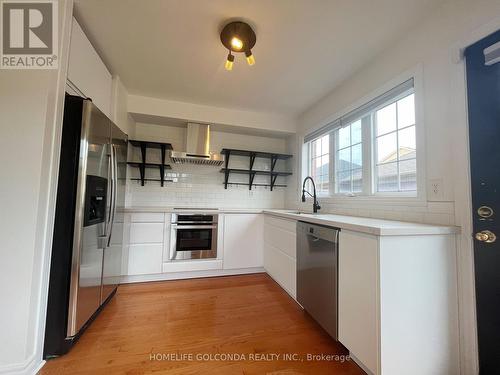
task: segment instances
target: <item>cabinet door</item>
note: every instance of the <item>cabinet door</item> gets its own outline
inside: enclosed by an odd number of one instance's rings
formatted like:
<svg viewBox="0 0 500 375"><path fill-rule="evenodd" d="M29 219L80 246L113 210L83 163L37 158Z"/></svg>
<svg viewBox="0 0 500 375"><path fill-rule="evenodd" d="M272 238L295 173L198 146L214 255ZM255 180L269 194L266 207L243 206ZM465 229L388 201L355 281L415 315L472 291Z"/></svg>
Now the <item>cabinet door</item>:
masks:
<svg viewBox="0 0 500 375"><path fill-rule="evenodd" d="M264 251L264 262L266 271L289 295L296 299L296 260L292 258L280 250L266 243Z"/></svg>
<svg viewBox="0 0 500 375"><path fill-rule="evenodd" d="M128 275L135 275L154 274L162 272L162 262L163 244L135 244L129 246L128 263Z"/></svg>
<svg viewBox="0 0 500 375"><path fill-rule="evenodd" d="M70 45L68 72L68 81L79 91L78 94L82 94L86 97L91 98L94 104L107 116L111 119L111 104L112 82L112 76L79 25L75 18L73 18Z"/></svg>
<svg viewBox="0 0 500 375"><path fill-rule="evenodd" d="M342 230L339 239L339 341L373 373L377 373L379 352L378 327L379 316L378 309L378 237Z"/></svg>
<svg viewBox="0 0 500 375"><path fill-rule="evenodd" d="M265 217L264 238L264 267L269 275L296 300L296 221L284 219L266 215Z"/></svg>
<svg viewBox="0 0 500 375"><path fill-rule="evenodd" d="M263 216L260 214L224 214L224 260L223 258L224 269L250 268L263 266Z"/></svg>
<svg viewBox="0 0 500 375"><path fill-rule="evenodd" d="M130 215L129 234L129 242L127 258L127 270L126 275L141 275L162 273L162 262L165 238L164 234L165 224L165 214L161 213L135 213Z"/></svg>
<svg viewBox="0 0 500 375"><path fill-rule="evenodd" d="M130 227L130 244L156 243L163 243L164 239L164 223L132 223Z"/></svg>

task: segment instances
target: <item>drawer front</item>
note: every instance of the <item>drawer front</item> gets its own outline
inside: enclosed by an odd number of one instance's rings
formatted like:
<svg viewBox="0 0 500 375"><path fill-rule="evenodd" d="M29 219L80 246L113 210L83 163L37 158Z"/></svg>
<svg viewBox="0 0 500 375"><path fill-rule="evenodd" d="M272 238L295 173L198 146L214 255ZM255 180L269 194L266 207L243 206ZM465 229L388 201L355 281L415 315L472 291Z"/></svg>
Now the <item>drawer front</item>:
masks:
<svg viewBox="0 0 500 375"><path fill-rule="evenodd" d="M163 237L164 223L131 223L130 230L130 244L160 243L163 243L164 238Z"/></svg>
<svg viewBox="0 0 500 375"><path fill-rule="evenodd" d="M266 243L264 253L264 266L269 275L279 284L296 300L296 261L279 250L274 248Z"/></svg>
<svg viewBox="0 0 500 375"><path fill-rule="evenodd" d="M131 222L136 223L163 223L165 219L165 214L163 213L132 213L131 216Z"/></svg>
<svg viewBox="0 0 500 375"><path fill-rule="evenodd" d="M280 227L272 225L266 225L264 231L264 240L266 244L269 244L276 248L280 250L292 258L296 260L296 234L297 233L285 230Z"/></svg>
<svg viewBox="0 0 500 375"><path fill-rule="evenodd" d="M265 215L265 224L266 226L271 225L293 233L296 233L296 225L297 221L295 220L282 219L275 216Z"/></svg>
<svg viewBox="0 0 500 375"><path fill-rule="evenodd" d="M133 275L156 274L162 272L162 258L163 246L160 244L144 244L140 245L129 245L128 264L128 275Z"/></svg>

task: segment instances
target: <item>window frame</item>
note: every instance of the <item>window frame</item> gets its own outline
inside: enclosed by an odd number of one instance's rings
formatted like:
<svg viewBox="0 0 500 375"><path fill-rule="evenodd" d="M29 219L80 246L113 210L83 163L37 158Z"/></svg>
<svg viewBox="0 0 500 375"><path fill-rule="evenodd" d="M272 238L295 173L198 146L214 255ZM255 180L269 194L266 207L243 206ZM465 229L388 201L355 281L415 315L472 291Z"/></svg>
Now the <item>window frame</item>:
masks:
<svg viewBox="0 0 500 375"><path fill-rule="evenodd" d="M371 127L372 137L371 135L372 159L372 170L373 174L372 181L372 193L374 196L389 197L396 196L413 197L417 197L419 192L419 186L418 182L419 178L419 170L418 159L420 152L417 137L417 131L418 127L417 122L417 118L416 97L415 88L404 92L381 105L376 107L371 114L372 118ZM382 136L395 133L399 147L399 140L398 131L415 126L416 154L415 161L416 159L416 190L412 191L393 191L381 192L377 191L377 175L375 172L377 165L376 157L377 153L377 138L379 138L376 134L376 128L377 124L376 119L376 112L379 110L395 103L412 94L414 95L415 107L415 123L400 129L396 122L396 129L392 131L383 134ZM399 184L399 156L396 162L398 165L398 186ZM396 107L396 115L397 117L397 105ZM396 150L400 150L398 146ZM395 120L398 121L398 116Z"/></svg>
<svg viewBox="0 0 500 375"><path fill-rule="evenodd" d="M369 127L362 123L363 192L351 194L341 193L336 193L336 180L335 159L336 154L334 134L337 129L330 130L330 146L331 150L330 169L330 187L328 196L322 195L325 203L334 202L338 204L347 204L356 206L356 202L362 203L360 207L365 207L366 202L381 204L389 203L399 205L425 206L426 202L426 173L425 126L423 120L423 88L422 75L423 69L421 64L414 68L404 73L388 82L370 94L355 103L345 110L329 118L325 123L331 122L360 107L389 91L404 82L413 78L413 88L403 92L371 110L369 116L365 114L362 118L369 117L371 123ZM412 93L414 94L415 108L415 123L416 159L416 169L417 173L416 182L416 191L380 192L376 191L375 150L375 122L373 118L377 110L398 101ZM308 169L304 169L304 160L302 156L302 177L307 176ZM301 154L304 155L304 148Z"/></svg>
<svg viewBox="0 0 500 375"><path fill-rule="evenodd" d="M329 185L328 189L328 193L322 192L324 191L317 192L317 196L326 198L327 197L331 197L332 183L333 179L332 173L333 169L332 168L332 153L333 131L329 131L316 137L308 142L304 144L306 150L307 158L305 161L306 169L305 167L306 175L302 177L302 181L306 176L312 176L312 170L311 172L313 158L312 153L312 143L325 136L329 135L329 148L328 152L329 158L328 179Z"/></svg>

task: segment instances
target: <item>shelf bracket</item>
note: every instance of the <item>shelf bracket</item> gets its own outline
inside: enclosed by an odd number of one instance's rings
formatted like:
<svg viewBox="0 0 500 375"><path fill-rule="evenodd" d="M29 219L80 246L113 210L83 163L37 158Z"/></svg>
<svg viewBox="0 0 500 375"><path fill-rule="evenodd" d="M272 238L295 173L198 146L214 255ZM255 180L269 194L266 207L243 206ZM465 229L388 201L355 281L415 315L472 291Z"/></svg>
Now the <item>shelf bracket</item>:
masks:
<svg viewBox="0 0 500 375"><path fill-rule="evenodd" d="M229 150L228 150L225 155L225 170L224 183L224 187L227 191L228 186L229 174L230 174L229 169L229 164L230 154L231 154Z"/></svg>
<svg viewBox="0 0 500 375"><path fill-rule="evenodd" d="M139 167L140 176L141 186L144 186L145 184L145 165L143 164L142 163Z"/></svg>
<svg viewBox="0 0 500 375"><path fill-rule="evenodd" d="M140 145L141 153L142 163L139 168L141 180L141 186L144 186L145 184L145 172L146 154L147 146L146 142L141 142Z"/></svg>
<svg viewBox="0 0 500 375"><path fill-rule="evenodd" d="M255 161L256 155L255 153L251 153L250 156L250 162L249 169L252 170L253 170L254 163Z"/></svg>
<svg viewBox="0 0 500 375"><path fill-rule="evenodd" d="M252 188L253 183L254 179L256 173L254 172L252 173L250 173L249 176L249 190L253 189Z"/></svg>
<svg viewBox="0 0 500 375"><path fill-rule="evenodd" d="M160 171L160 177L161 187L165 186L164 185L165 179L165 145L162 144L160 147L161 153L161 163L159 167Z"/></svg>
<svg viewBox="0 0 500 375"><path fill-rule="evenodd" d="M226 169L224 177L224 188L227 189L228 185L229 173L230 172Z"/></svg>
<svg viewBox="0 0 500 375"><path fill-rule="evenodd" d="M273 188L275 184L277 176L277 174L275 175L273 174L278 158L276 155L271 155L271 166L270 185L270 191L273 191Z"/></svg>
<svg viewBox="0 0 500 375"><path fill-rule="evenodd" d="M276 155L272 155L271 158L271 172L275 172L274 171L278 158Z"/></svg>
<svg viewBox="0 0 500 375"><path fill-rule="evenodd" d="M226 152L225 161L225 166L226 170L229 169L229 163L230 155L231 155L230 151L228 151Z"/></svg>
<svg viewBox="0 0 500 375"><path fill-rule="evenodd" d="M270 189L272 192L275 185L276 181L276 180L278 176L278 174L271 174L271 180Z"/></svg>

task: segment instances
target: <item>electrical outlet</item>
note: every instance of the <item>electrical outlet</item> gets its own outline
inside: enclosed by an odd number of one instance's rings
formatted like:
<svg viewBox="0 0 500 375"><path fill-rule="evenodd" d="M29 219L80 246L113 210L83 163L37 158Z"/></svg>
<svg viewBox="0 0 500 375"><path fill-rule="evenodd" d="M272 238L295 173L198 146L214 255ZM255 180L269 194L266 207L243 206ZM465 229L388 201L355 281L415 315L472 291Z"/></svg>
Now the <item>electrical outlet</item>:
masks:
<svg viewBox="0 0 500 375"><path fill-rule="evenodd" d="M428 191L429 197L427 198L431 201L437 201L442 200L444 199L443 186L443 181L440 177L435 179L430 179L428 183L429 183Z"/></svg>

